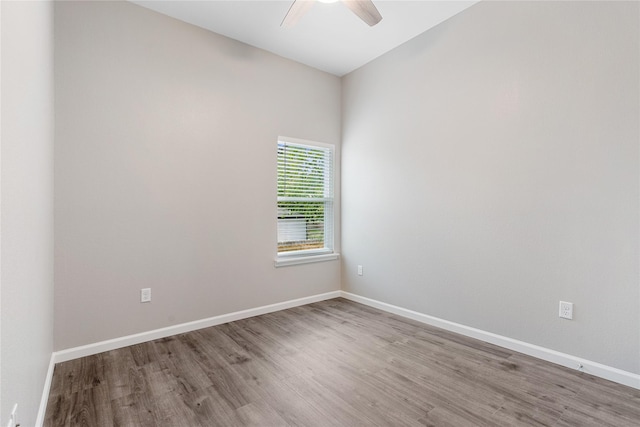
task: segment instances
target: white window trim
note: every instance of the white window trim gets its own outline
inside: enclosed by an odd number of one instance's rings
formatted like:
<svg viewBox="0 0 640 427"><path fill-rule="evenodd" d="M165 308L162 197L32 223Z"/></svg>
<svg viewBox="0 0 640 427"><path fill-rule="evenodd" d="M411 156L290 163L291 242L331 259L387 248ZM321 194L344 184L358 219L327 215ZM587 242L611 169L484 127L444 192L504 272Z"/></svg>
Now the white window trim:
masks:
<svg viewBox="0 0 640 427"><path fill-rule="evenodd" d="M315 146L323 148L335 150L335 145L326 143L309 140L294 138L283 136L279 136L277 141L288 142L293 144L297 144Z"/></svg>
<svg viewBox="0 0 640 427"><path fill-rule="evenodd" d="M275 268L282 267L311 263L330 261L339 259L339 253L333 252L312 255L300 256L300 254L283 255L279 255L275 260L274 264Z"/></svg>
<svg viewBox="0 0 640 427"><path fill-rule="evenodd" d="M340 253L334 252L333 248L326 248L287 252L279 252L276 257L274 264L275 268L304 264L331 261L339 259ZM329 149L332 151L332 170L334 174L333 185L335 185L335 145L314 141L282 136L278 136L278 141L286 142L296 144L306 145ZM331 231L331 236L332 240L336 237L334 236L335 228L335 203L332 203L333 212L332 217L333 228ZM333 240L330 245L332 246L336 243ZM332 197L331 201L336 200Z"/></svg>

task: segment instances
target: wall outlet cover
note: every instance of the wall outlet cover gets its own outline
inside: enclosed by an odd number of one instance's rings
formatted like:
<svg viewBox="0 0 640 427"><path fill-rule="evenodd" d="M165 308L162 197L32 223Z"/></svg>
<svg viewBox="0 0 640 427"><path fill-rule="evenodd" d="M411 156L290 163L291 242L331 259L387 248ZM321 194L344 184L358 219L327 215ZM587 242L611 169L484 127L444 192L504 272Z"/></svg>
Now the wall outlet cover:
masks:
<svg viewBox="0 0 640 427"><path fill-rule="evenodd" d="M152 301L151 300L151 288L144 288L142 289L141 290L141 303L148 302Z"/></svg>
<svg viewBox="0 0 640 427"><path fill-rule="evenodd" d="M559 306L559 317L571 320L573 317L573 303L570 302L560 301Z"/></svg>

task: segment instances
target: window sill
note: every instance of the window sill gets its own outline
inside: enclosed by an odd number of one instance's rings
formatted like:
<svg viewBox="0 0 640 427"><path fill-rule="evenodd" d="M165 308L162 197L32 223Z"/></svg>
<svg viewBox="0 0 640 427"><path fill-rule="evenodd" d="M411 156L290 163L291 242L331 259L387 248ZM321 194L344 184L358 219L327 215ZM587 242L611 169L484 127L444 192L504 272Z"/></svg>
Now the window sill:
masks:
<svg viewBox="0 0 640 427"><path fill-rule="evenodd" d="M276 268L302 264L321 262L336 260L340 257L338 253L331 253L329 254L325 254L302 256L289 256L276 258L275 262L274 264Z"/></svg>

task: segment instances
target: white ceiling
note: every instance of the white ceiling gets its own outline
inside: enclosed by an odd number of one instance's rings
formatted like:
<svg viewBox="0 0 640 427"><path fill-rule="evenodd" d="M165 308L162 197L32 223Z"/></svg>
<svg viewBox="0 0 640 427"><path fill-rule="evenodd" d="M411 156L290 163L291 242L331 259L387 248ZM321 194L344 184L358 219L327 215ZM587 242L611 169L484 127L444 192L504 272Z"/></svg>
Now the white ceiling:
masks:
<svg viewBox="0 0 640 427"><path fill-rule="evenodd" d="M305 16L292 28L281 28L280 24L293 0L266 0L258 1L236 0L210 0L206 1L176 0L129 0L134 3L248 44L327 72L340 76L348 73L478 2L454 0L434 1L373 0L384 19L374 27L369 27L341 3L326 4L317 2Z"/></svg>

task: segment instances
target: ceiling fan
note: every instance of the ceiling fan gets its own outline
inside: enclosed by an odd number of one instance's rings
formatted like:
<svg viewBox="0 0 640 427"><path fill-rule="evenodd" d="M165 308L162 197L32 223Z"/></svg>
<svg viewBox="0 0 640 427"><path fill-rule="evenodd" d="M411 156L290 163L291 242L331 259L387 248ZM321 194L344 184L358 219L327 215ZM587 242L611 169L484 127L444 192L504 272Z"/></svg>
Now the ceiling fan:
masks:
<svg viewBox="0 0 640 427"><path fill-rule="evenodd" d="M381 15L371 0L341 0L341 2L362 20L370 26L374 26L383 19ZM314 5L316 1L320 1L326 3L332 3L338 0L295 0L294 1L281 24L282 27L291 27Z"/></svg>

